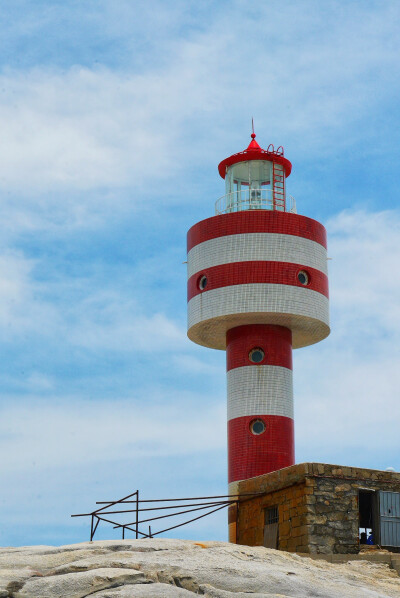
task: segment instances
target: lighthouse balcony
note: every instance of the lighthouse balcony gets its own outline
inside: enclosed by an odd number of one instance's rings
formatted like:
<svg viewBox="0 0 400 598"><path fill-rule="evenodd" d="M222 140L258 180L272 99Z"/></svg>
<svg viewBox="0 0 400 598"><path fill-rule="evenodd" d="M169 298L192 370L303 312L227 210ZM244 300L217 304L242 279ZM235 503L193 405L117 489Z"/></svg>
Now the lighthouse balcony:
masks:
<svg viewBox="0 0 400 598"><path fill-rule="evenodd" d="M217 215L248 210L273 210L292 213L297 213L296 204L295 199L291 196L287 196L285 200L280 196L274 196L272 189L261 188L261 189L248 188L232 192L219 198L215 204L215 214Z"/></svg>

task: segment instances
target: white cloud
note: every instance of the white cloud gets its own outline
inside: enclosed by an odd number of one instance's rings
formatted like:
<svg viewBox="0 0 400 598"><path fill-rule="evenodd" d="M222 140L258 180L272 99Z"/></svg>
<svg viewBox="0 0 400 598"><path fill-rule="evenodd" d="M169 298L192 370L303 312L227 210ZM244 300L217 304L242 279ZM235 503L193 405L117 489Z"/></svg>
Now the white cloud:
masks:
<svg viewBox="0 0 400 598"><path fill-rule="evenodd" d="M400 213L395 211L376 213L346 211L336 216L328 223L329 239L329 254L333 257L330 268L331 306L333 315L331 336L317 347L296 351L294 368L296 393L297 427L300 451L318 460L318 455L329 454L331 460L335 460L335 455L347 450L349 462L356 451L362 453L366 460L383 459L382 454L386 452L388 460L380 466L394 464L400 470L400 438L398 428L400 417L399 389L400 385L399 353L400 337L400 289L398 259L398 248L400 244Z"/></svg>
<svg viewBox="0 0 400 598"><path fill-rule="evenodd" d="M52 321L51 327L54 333L55 321L57 317L55 307L50 304L46 304L37 299L35 295L35 288L33 272L36 261L25 256L20 252L9 251L0 256L0 326L11 342L20 336L32 331L45 335L48 328L45 324Z"/></svg>
<svg viewBox="0 0 400 598"><path fill-rule="evenodd" d="M54 380L49 376L37 371L33 371L28 377L25 384L25 390L30 393L34 393L42 391L48 391L54 388Z"/></svg>
<svg viewBox="0 0 400 598"><path fill-rule="evenodd" d="M174 365L178 368L181 373L184 372L192 376L199 375L210 377L222 377L225 372L223 365L214 365L199 358L188 354L179 353L179 354L174 355L173 360ZM187 351L192 347L186 342L186 349ZM215 357L215 351L213 351L214 355Z"/></svg>
<svg viewBox="0 0 400 598"><path fill-rule="evenodd" d="M0 308L1 320L5 322L13 306L20 304L24 297L26 289L26 283L31 267L31 263L19 255L11 252L0 257Z"/></svg>
<svg viewBox="0 0 400 598"><path fill-rule="evenodd" d="M400 227L400 213L392 210L373 214L363 211L344 211L327 223L330 234L329 252L332 258L330 265L332 288L332 306L335 313L335 324L348 336L356 335L367 330L374 335L376 329L379 335L388 334L392 337L400 333L400 312L399 308L400 294L399 259Z"/></svg>
<svg viewBox="0 0 400 598"><path fill-rule="evenodd" d="M337 455L347 451L349 460L359 451L363 453L366 461L374 462L381 454L386 452L389 460L395 461L396 468L400 469L400 445L398 425L400 414L398 389L400 385L400 375L398 365L398 358L388 356L378 347L373 359L366 357L361 347L342 348L333 346L318 356L318 350L306 357L295 357L296 419L299 447L315 460L320 460L319 455L329 453L331 462L337 460Z"/></svg>
<svg viewBox="0 0 400 598"><path fill-rule="evenodd" d="M53 467L75 467L84 461L88 467L95 463L114 462L122 459L135 460L146 457L198 454L225 448L226 411L224 397L216 400L213 406L204 405L203 397L188 393L183 394L167 388L161 395L155 391L122 400L118 398L104 402L99 399L95 403L74 397L58 396L45 401L32 395L28 404L16 405L10 400L9 405L3 408L0 423L0 446L2 454L7 456L0 464L2 472L15 472L31 468L33 464L37 470Z"/></svg>
<svg viewBox="0 0 400 598"><path fill-rule="evenodd" d="M243 4L236 1L228 14L222 13L209 20L202 31L194 30L174 41L165 39L168 61L159 68L152 62L143 72L118 71L100 67L94 70L78 66L63 70L37 68L25 72L13 71L3 72L0 77L1 100L0 105L0 189L20 194L19 203L3 201L13 216L12 226L48 226L53 222L86 226L101 213L121 209L127 199L104 193L93 195L91 191L131 187L130 210L150 196L154 204L159 204L168 192L174 194L174 185L182 185L186 170L217 162L216 148L232 148L233 139L248 126L251 113L261 114L272 138L262 140L296 144L302 139L302 150L332 155L365 133L356 124L395 96L398 84L391 75L397 66L398 45L395 24L399 6L390 2L376 11L353 5L339 8L331 3L325 9L304 13L304 5L289 3L285 10L270 5L242 14ZM67 192L61 202L59 192ZM330 18L328 29L325 20L328 14Z"/></svg>
<svg viewBox="0 0 400 598"><path fill-rule="evenodd" d="M0 256L0 327L11 343L18 342L27 335L33 335L36 339L58 342L62 339L65 347L76 346L92 351L112 351L127 352L132 351L153 352L156 345L159 350L173 350L182 349L186 344L186 330L163 312L146 314L146 307L140 309L130 288L127 293L122 285L113 290L103 288L104 281L97 279L95 275L84 278L59 277L57 272L54 277L39 281L35 269L38 265L38 260L30 259L20 252L9 252ZM25 349L29 354L29 346Z"/></svg>
<svg viewBox="0 0 400 598"><path fill-rule="evenodd" d="M134 315L136 309L133 302L128 309L121 306L110 314L107 308L90 313L81 313L81 318L69 335L69 342L85 348L96 350L140 351L149 352L171 350L184 347L186 340L186 331L180 328L171 320L161 313L157 313L149 317L143 315L138 317Z"/></svg>

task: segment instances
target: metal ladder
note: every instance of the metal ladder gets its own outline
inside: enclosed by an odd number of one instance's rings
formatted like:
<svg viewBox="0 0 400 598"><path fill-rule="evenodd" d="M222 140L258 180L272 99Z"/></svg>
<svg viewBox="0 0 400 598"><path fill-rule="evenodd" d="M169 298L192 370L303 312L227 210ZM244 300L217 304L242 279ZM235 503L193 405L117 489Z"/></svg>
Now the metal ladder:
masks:
<svg viewBox="0 0 400 598"><path fill-rule="evenodd" d="M280 211L285 211L285 180L284 169L283 165L273 161L273 209Z"/></svg>

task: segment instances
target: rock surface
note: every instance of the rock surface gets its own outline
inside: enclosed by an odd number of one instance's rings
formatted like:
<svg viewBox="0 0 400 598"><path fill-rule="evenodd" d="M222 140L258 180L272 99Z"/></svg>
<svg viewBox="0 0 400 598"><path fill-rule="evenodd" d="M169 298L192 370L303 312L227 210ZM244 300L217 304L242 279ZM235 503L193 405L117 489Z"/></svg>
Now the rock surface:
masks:
<svg viewBox="0 0 400 598"><path fill-rule="evenodd" d="M211 598L229 598L233 597L270 598L294 597L299 598L400 598L400 577L386 565L374 564L364 561L354 561L338 565L260 547L250 547L218 542L201 542L160 539L100 541L58 547L38 546L15 548L0 548L0 598L83 598L90 596L97 598L189 598L196 594Z"/></svg>

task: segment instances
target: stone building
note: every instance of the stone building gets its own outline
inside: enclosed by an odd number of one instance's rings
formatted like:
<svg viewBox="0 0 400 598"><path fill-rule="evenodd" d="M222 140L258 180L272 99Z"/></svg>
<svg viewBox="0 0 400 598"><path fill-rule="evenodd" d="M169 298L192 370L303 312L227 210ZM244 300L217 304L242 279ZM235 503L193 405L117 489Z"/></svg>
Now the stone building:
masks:
<svg viewBox="0 0 400 598"><path fill-rule="evenodd" d="M360 552L360 545L365 539L361 533L372 534L373 543L395 552L400 550L400 473L316 463L303 463L239 482L233 490L240 497L237 506L230 506L229 517L230 541L249 546L263 546L294 552L317 554L354 554Z"/></svg>

